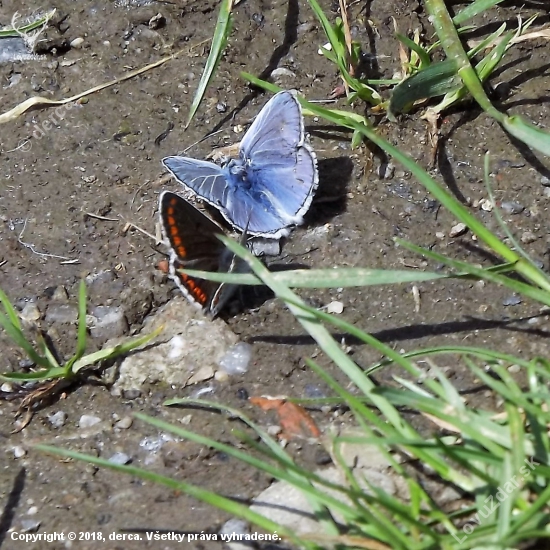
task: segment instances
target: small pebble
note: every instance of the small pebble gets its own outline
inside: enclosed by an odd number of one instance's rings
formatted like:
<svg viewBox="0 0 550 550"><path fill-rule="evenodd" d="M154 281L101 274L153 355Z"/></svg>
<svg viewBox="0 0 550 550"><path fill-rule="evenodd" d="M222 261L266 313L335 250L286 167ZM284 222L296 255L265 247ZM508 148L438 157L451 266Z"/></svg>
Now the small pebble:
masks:
<svg viewBox="0 0 550 550"><path fill-rule="evenodd" d="M41 318L41 314L36 304L32 303L27 303L24 307L20 314L21 319L25 321L30 323L38 321Z"/></svg>
<svg viewBox="0 0 550 550"><path fill-rule="evenodd" d="M313 31L315 28L315 24L311 22L306 22L299 25L298 24L297 30L297 34L304 34Z"/></svg>
<svg viewBox="0 0 550 550"><path fill-rule="evenodd" d="M233 539L239 540L241 536L250 534L248 523L242 519L232 518L223 525L219 531L220 535L232 536L232 540ZM248 547L248 544L245 545L237 543L237 547ZM232 543L227 545L232 547L236 543ZM231 535L237 535L236 537Z"/></svg>
<svg viewBox="0 0 550 550"><path fill-rule="evenodd" d="M263 25L265 19L262 13L254 13L251 18L256 24L256 25L261 26Z"/></svg>
<svg viewBox="0 0 550 550"><path fill-rule="evenodd" d="M218 113L225 113L227 110L227 104L224 102L220 102L216 105L216 109Z"/></svg>
<svg viewBox="0 0 550 550"><path fill-rule="evenodd" d="M550 186L550 178L549 178L546 176L542 176L540 180L541 184L546 187Z"/></svg>
<svg viewBox="0 0 550 550"><path fill-rule="evenodd" d="M51 425L55 428L61 428L65 423L67 418L67 414L63 411L57 411L57 412L47 417Z"/></svg>
<svg viewBox="0 0 550 550"><path fill-rule="evenodd" d="M296 77L295 73L294 73L288 69L283 67L281 67L276 69L271 72L271 77L273 80L277 80L283 78L294 78Z"/></svg>
<svg viewBox="0 0 550 550"><path fill-rule="evenodd" d="M342 302L338 301L334 301L330 303L329 303L327 307L327 312L331 314L340 314L344 311L344 306Z"/></svg>
<svg viewBox="0 0 550 550"><path fill-rule="evenodd" d="M537 239L537 235L530 231L525 231L521 236L521 241L526 244L534 243Z"/></svg>
<svg viewBox="0 0 550 550"><path fill-rule="evenodd" d="M77 49L81 47L84 42L84 40L82 37L78 37L76 38L70 42L70 46L73 48Z"/></svg>
<svg viewBox="0 0 550 550"><path fill-rule="evenodd" d="M186 383L186 385L191 385L199 383L207 380L213 377L215 373L213 367L209 365L204 365L195 372L191 376Z"/></svg>
<svg viewBox="0 0 550 550"><path fill-rule="evenodd" d="M518 305L522 303L522 301L519 295L515 294L513 294L503 300L502 305L506 307Z"/></svg>
<svg viewBox="0 0 550 550"><path fill-rule="evenodd" d="M54 290L51 297L53 301L63 301L68 299L68 293L64 285L58 285Z"/></svg>
<svg viewBox="0 0 550 550"><path fill-rule="evenodd" d="M114 454L107 461L114 464L123 465L127 464L131 462L131 457L128 455L122 452L118 452Z"/></svg>
<svg viewBox="0 0 550 550"><path fill-rule="evenodd" d="M487 199L483 199L479 202L479 207L480 205L481 209L487 212L491 212L492 211L494 206L491 200Z"/></svg>
<svg viewBox="0 0 550 550"><path fill-rule="evenodd" d="M27 514L29 516L36 515L38 512L38 507L36 506L32 506L28 509Z"/></svg>
<svg viewBox="0 0 550 550"><path fill-rule="evenodd" d="M507 213L513 215L519 214L525 210L525 207L521 204L517 202L513 201L502 201L501 206L502 210Z"/></svg>
<svg viewBox="0 0 550 550"><path fill-rule="evenodd" d="M123 390L122 393L123 398L129 400L134 400L140 397L142 392L138 389L129 389L127 390Z"/></svg>
<svg viewBox="0 0 550 550"><path fill-rule="evenodd" d="M439 231L435 233L435 237L438 239L443 240L445 237L445 233L440 231Z"/></svg>
<svg viewBox="0 0 550 550"><path fill-rule="evenodd" d="M249 393L247 389L243 387L241 387L236 391L236 395L238 399L243 400L248 400L249 398Z"/></svg>
<svg viewBox="0 0 550 550"><path fill-rule="evenodd" d="M215 392L215 388L212 386L206 386L196 390L191 394L191 398L193 399L197 399L202 398L203 395L206 395Z"/></svg>
<svg viewBox="0 0 550 550"><path fill-rule="evenodd" d="M514 374L519 373L521 369L521 368L519 365L515 364L511 365L510 365L507 370L511 373Z"/></svg>
<svg viewBox="0 0 550 550"><path fill-rule="evenodd" d="M395 173L395 167L393 164L389 163L382 163L379 168L378 172L378 176L380 179L384 179L388 180L393 178Z"/></svg>
<svg viewBox="0 0 550 550"><path fill-rule="evenodd" d="M128 429L132 426L133 422L133 418L129 416L126 416L119 420L115 423L114 427L120 429Z"/></svg>
<svg viewBox="0 0 550 550"><path fill-rule="evenodd" d="M174 437L168 434L161 434L158 436L149 436L144 438L139 442L139 446L145 450L154 453L159 451L166 442L173 441L175 440Z"/></svg>
<svg viewBox="0 0 550 550"><path fill-rule="evenodd" d="M247 372L252 353L252 345L243 342L240 342L229 349L218 362L219 367L225 371L228 375L243 374Z"/></svg>
<svg viewBox="0 0 550 550"><path fill-rule="evenodd" d="M165 25L165 20L164 16L160 13L157 13L156 15L151 18L148 22L148 26L150 29L155 30L160 28Z"/></svg>
<svg viewBox="0 0 550 550"><path fill-rule="evenodd" d="M179 422L183 425L189 425L191 422L193 414L192 416L192 414L188 414L179 420Z"/></svg>
<svg viewBox="0 0 550 550"><path fill-rule="evenodd" d="M5 393L12 393L14 390L12 384L6 382L0 386L0 391L4 392Z"/></svg>
<svg viewBox="0 0 550 550"><path fill-rule="evenodd" d="M85 429L93 426L101 422L101 418L95 416L89 415L82 415L80 418L79 422L79 426L81 429Z"/></svg>
<svg viewBox="0 0 550 550"><path fill-rule="evenodd" d="M327 397L326 392L319 386L315 384L306 384L304 388L304 397L307 399L322 399Z"/></svg>
<svg viewBox="0 0 550 550"><path fill-rule="evenodd" d="M330 43L331 42L329 42L325 44L320 48L318 50L318 54L324 56L323 50L332 51L332 47Z"/></svg>
<svg viewBox="0 0 550 550"><path fill-rule="evenodd" d="M229 378L229 377L228 373L222 370L217 370L214 374L214 380L221 383L226 383Z"/></svg>
<svg viewBox="0 0 550 550"><path fill-rule="evenodd" d="M468 229L465 223L458 223L452 227L449 233L449 237L453 238L461 235L465 233L466 233L467 229Z"/></svg>
<svg viewBox="0 0 550 550"><path fill-rule="evenodd" d="M281 433L282 429L279 425L270 425L272 426L268 426L266 431L271 437L275 437L279 435Z"/></svg>
<svg viewBox="0 0 550 550"><path fill-rule="evenodd" d="M21 526L20 530L24 533L32 533L38 531L39 528L41 523L37 520L33 519L23 519L20 524Z"/></svg>
<svg viewBox="0 0 550 550"><path fill-rule="evenodd" d="M15 446L14 448L13 446L13 453L15 458L17 459L21 458L26 455L26 451L23 447L19 446Z"/></svg>
<svg viewBox="0 0 550 550"><path fill-rule="evenodd" d="M321 448L315 452L315 456L314 459L316 464L322 466L332 463L332 459L330 455L325 449Z"/></svg>

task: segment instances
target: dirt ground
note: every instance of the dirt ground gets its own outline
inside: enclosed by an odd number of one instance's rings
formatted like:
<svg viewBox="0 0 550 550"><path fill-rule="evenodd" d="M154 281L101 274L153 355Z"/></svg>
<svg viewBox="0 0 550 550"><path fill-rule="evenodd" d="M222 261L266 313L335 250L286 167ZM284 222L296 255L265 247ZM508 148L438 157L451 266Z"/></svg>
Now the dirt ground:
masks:
<svg viewBox="0 0 550 550"><path fill-rule="evenodd" d="M316 51L326 40L305 0L244 0L234 11L234 26L224 58L193 123L185 130L185 119L205 61L217 14L218 1L208 0L145 3L137 0L48 0L40 5L26 4L25 10L58 8L55 22L38 45L40 60L0 63L1 113L34 95L57 99L73 95L180 50L187 52L162 66L70 105L43 131L54 110L36 110L0 127L0 285L18 309L36 313L60 357L69 357L75 343L74 307L80 278L88 277L89 311L98 306L122 307L125 320L121 335L136 334L145 319L177 293L174 286L156 266L164 256L149 237L124 225L129 221L154 235L159 192L181 189L175 181L159 184L162 157L178 153L216 129L222 131L187 152L202 159L215 147L237 142L234 126L246 124L269 98L240 79L241 70L268 78L276 68L288 69L275 77L282 87L299 90L308 99L325 100L339 82L335 68ZM21 433L11 434L19 401L2 396L0 426L4 450L0 455L1 520L0 547L21 549L24 543L11 541L9 531L78 531L111 533L138 528L215 532L230 517L193 499L160 486L79 463L64 462L28 449L32 443L43 442L108 457L120 451L132 457L132 463L247 501L272 481L226 456L187 442L173 442L154 455L140 445L146 437L158 438L158 431L137 421L116 425L138 410L177 423L190 412L162 406L167 397L191 395L197 387L173 388L155 384L139 392L115 396L104 386L89 383L78 386L38 413ZM456 221L433 201L409 173L367 146L351 151L349 135L318 121L305 120L319 162L320 190L304 225L292 234L277 262L315 267L358 266L374 268L435 267L394 244L395 235L454 257L486 265L492 260L468 233L453 238L448 235ZM445 344L481 345L526 356L546 355L549 320L538 305L517 298L504 289L472 282L442 281L419 284L420 308L416 308L411 285L299 292L310 303L321 308L336 299L344 304L343 317L400 351ZM478 206L488 195L483 183L483 158L486 151L492 152L495 193L511 230L523 243L527 251L548 270L550 161L514 142L495 122L470 103L446 115L442 123L440 147L432 173L489 226L502 236L494 215ZM209 398L243 409L264 426L276 420L253 409L243 397L262 394L301 397L328 392L305 366L304 358L313 357L340 380L344 381L283 306L270 297L223 319L240 339L253 345L253 365L246 374L218 383ZM498 107L549 128L550 45L542 39L516 45L490 83ZM372 57L368 76L390 78L400 68L392 16L403 34L420 27L426 37L432 33L419 0L375 0L353 3L351 11L352 34ZM373 116L380 133L429 169L431 153L424 122L415 113L394 124ZM506 22L540 13L540 24L549 23L548 2L509 2L477 21L470 38L476 39ZM193 410L189 425L192 430L233 443L232 422L221 416ZM0 333L0 368L5 372L29 366L21 353ZM314 467L324 461L320 445L292 442L288 449L302 463ZM178 543L112 543L80 542L73 548L180 548ZM367 366L381 358L372 349L346 341L357 364ZM0 23L7 25L22 3L5 0L0 1ZM455 368L452 380L461 391L477 389L467 372ZM103 422L86 437L77 423L83 414L99 417ZM325 0L320 3L334 21L338 3ZM90 349L100 348L110 335L90 337ZM319 411L313 416L322 428L333 420ZM61 410L64 421L57 428L49 417ZM35 548L69 548L65 543L43 543ZM474 392L471 399L483 399L491 406L491 397ZM389 380L389 373L381 371L378 380ZM160 12L160 24L148 23Z"/></svg>

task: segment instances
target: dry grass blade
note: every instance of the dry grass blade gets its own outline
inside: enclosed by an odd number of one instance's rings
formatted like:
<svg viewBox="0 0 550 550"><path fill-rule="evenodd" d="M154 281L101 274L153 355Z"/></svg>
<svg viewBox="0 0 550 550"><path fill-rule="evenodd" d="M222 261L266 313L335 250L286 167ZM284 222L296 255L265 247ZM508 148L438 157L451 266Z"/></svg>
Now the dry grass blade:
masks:
<svg viewBox="0 0 550 550"><path fill-rule="evenodd" d="M179 51L169 56L130 72L114 80L94 87L73 96L60 100L53 100L37 96L29 98L10 110L0 115L0 124L2 124L13 121L26 112L32 109L37 108L62 105L79 100L84 97L99 91L135 77L145 72L160 66L176 57L183 52Z"/></svg>

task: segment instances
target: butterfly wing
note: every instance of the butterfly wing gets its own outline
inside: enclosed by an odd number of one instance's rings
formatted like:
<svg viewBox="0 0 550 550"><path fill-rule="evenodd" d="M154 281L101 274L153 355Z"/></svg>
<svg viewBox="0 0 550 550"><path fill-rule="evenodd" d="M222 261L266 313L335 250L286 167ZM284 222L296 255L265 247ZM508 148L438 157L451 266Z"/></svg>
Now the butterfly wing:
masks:
<svg viewBox="0 0 550 550"><path fill-rule="evenodd" d="M253 196L258 203L258 207L278 216L283 227L302 222L302 217L309 208L318 183L318 174L316 157L312 149L305 141L303 118L300 105L296 97L292 92L285 91L277 94L269 101L259 114L241 142L240 154L244 164L248 167L247 178ZM266 233L274 232L269 229Z"/></svg>
<svg viewBox="0 0 550 550"><path fill-rule="evenodd" d="M230 269L232 254L227 261L227 251L216 235L223 234L223 230L215 223L183 198L171 192L163 192L160 197L159 211L163 234L171 249L170 262L170 276L190 302L203 310L217 314L223 305L218 298L222 284L192 277L178 271L185 268L216 272ZM225 303L231 295L225 290ZM216 304L215 312L211 307L214 300Z"/></svg>
<svg viewBox="0 0 550 550"><path fill-rule="evenodd" d="M210 204L218 208L226 204L227 200L228 184L223 169L213 163L185 157L175 156L169 156L162 160L165 167L171 172L175 179L192 190L200 197Z"/></svg>

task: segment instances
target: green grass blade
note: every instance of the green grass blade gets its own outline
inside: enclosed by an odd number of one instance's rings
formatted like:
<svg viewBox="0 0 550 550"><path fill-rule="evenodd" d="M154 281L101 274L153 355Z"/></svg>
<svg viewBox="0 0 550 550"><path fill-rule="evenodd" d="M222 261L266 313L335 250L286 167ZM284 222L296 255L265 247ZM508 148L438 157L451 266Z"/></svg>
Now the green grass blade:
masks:
<svg viewBox="0 0 550 550"><path fill-rule="evenodd" d="M233 5L233 0L222 0L220 4L220 9L212 41L210 52L196 92L193 100L185 127L187 128L193 119L201 103L208 86L220 61L230 33L231 32L232 20L231 14Z"/></svg>
<svg viewBox="0 0 550 550"><path fill-rule="evenodd" d="M470 273L472 275L509 288L514 292L520 293L544 304L550 306L550 293L547 289L542 290L530 284L500 274L494 271L476 267L474 265L452 259L424 248L418 247L400 239L394 239L403 247L436 261L441 262L456 270Z"/></svg>
<svg viewBox="0 0 550 550"><path fill-rule="evenodd" d="M100 361L112 359L116 357L127 353L147 343L161 333L164 327L160 326L151 333L131 340L126 341L120 344L94 352L74 361L71 369L73 374L84 368L90 366Z"/></svg>
<svg viewBox="0 0 550 550"><path fill-rule="evenodd" d="M11 321L11 316L9 317L0 312L0 326L2 326L9 338L26 353L30 360L34 363L45 368L49 368L52 366L46 358L38 354L31 343L27 340L20 327L18 320L15 326Z"/></svg>
<svg viewBox="0 0 550 550"><path fill-rule="evenodd" d="M513 136L525 143L531 147L548 156L550 156L550 133L546 130L544 130L518 115L507 117L505 117L501 122L505 130Z"/></svg>
<svg viewBox="0 0 550 550"><path fill-rule="evenodd" d="M431 64L431 60L428 52L421 46L406 36L396 32L395 36L401 43L412 51L416 53L420 61L420 69L426 68Z"/></svg>
<svg viewBox="0 0 550 550"><path fill-rule="evenodd" d="M410 76L401 83L395 87L392 93L387 114L395 118L395 115L406 111L418 100L440 96L456 91L463 86L462 81L457 74L457 66L455 62L451 60L447 60L438 63L434 63Z"/></svg>
<svg viewBox="0 0 550 550"><path fill-rule="evenodd" d="M68 375L71 371L76 361L77 361L83 357L86 349L87 334L86 311L86 288L84 280L81 280L79 287L78 304L78 318L77 341L75 353L65 366Z"/></svg>
<svg viewBox="0 0 550 550"><path fill-rule="evenodd" d="M308 545L298 537L290 530L250 510L247 505L241 504L237 501L224 497L188 483L180 481L133 466L116 464L104 459L47 445L39 445L32 447L38 450L52 455L90 463L155 483L161 484L175 491L180 491L229 513L233 515L237 515L271 533L275 532L291 540L297 545Z"/></svg>
<svg viewBox="0 0 550 550"><path fill-rule="evenodd" d="M483 13L493 7L499 4L505 0L476 0L458 13L453 19L454 24L458 26L459 25L472 18L479 14Z"/></svg>
<svg viewBox="0 0 550 550"><path fill-rule="evenodd" d="M363 268L337 268L333 269L314 269L308 270L304 269L273 273L273 279L292 288L343 288L361 286L368 286L390 284L399 284L449 278L450 275L414 270L383 270ZM262 281L256 276L252 274L224 273L184 269L177 270L189 275L207 280L244 285L263 285Z"/></svg>
<svg viewBox="0 0 550 550"><path fill-rule="evenodd" d="M52 9L43 16L36 20L26 25L14 28L12 27L5 27L0 30L0 38L15 37L23 35L46 25L56 12L56 9Z"/></svg>
<svg viewBox="0 0 550 550"><path fill-rule="evenodd" d="M21 330L21 326L19 318L15 309L12 305L7 296L0 288L0 301L5 311L9 321L13 326L19 330Z"/></svg>

